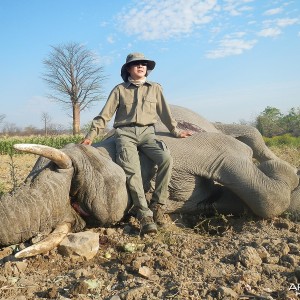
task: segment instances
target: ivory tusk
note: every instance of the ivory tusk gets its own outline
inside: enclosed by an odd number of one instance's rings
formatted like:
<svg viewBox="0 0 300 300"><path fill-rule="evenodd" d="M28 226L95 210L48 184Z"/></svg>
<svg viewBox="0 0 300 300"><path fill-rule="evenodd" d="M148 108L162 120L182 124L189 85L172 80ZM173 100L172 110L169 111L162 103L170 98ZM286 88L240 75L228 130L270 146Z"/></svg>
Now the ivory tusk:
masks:
<svg viewBox="0 0 300 300"><path fill-rule="evenodd" d="M17 258L24 258L33 256L47 252L53 249L60 244L60 243L64 238L71 230L71 224L69 223L64 223L62 224L57 226L46 238L39 242L15 254L16 259Z"/></svg>
<svg viewBox="0 0 300 300"><path fill-rule="evenodd" d="M14 149L25 152L36 154L44 157L49 159L55 163L59 168L64 169L70 168L72 166L72 162L69 156L60 150L48 146L36 144L15 144L13 145Z"/></svg>

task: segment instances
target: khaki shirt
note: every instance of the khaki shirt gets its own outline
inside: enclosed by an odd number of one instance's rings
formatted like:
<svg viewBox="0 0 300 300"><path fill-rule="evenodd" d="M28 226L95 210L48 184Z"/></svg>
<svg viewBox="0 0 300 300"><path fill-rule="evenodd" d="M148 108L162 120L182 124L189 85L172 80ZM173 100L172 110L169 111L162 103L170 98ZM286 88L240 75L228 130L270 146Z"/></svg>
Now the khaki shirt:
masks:
<svg viewBox="0 0 300 300"><path fill-rule="evenodd" d="M114 123L114 128L127 125L138 125L143 126L155 124L157 121L156 117L159 116L161 120L174 136L178 137L180 131L176 128L177 123L173 118L169 107L164 97L161 86L157 83L146 81L143 85L139 87L129 82L125 82L118 85L112 90L105 105L99 115L93 119L90 131L86 136L86 139L92 140L98 135L103 134L103 130L116 112Z"/></svg>

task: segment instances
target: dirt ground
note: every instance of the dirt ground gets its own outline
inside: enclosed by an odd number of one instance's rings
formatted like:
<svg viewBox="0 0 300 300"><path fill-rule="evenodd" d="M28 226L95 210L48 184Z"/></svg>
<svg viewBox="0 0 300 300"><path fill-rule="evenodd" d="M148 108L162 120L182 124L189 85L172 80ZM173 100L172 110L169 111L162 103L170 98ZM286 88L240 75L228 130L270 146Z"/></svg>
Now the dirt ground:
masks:
<svg viewBox="0 0 300 300"><path fill-rule="evenodd" d="M289 300L296 299L300 293L300 237L300 223L290 220L288 216L267 220L250 217L237 218L223 215L211 218L192 218L184 216L174 216L165 228L160 229L156 236L140 236L136 220L131 218L113 228L95 228L90 230L100 233L100 248L96 256L90 260L65 258L55 249L44 255L26 259L15 259L13 254L21 245L0 249L0 299L28 300L33 299L94 299L111 300L172 299L176 300L201 299L209 300L216 299L274 299ZM20 183L27 175L36 159L33 155L16 156L13 162L6 156L0 156L0 188L7 193L13 186L12 173L16 183ZM293 154L284 152L277 153L299 167L299 158Z"/></svg>

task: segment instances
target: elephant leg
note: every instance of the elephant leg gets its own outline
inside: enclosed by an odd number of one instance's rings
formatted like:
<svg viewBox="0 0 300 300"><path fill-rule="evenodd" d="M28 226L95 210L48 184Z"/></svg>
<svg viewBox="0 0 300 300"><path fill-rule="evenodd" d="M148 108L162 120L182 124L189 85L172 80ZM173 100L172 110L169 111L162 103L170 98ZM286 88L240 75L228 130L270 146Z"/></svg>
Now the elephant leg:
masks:
<svg viewBox="0 0 300 300"><path fill-rule="evenodd" d="M259 162L263 162L269 160L280 159L266 146L262 136L258 130L254 127L246 125L221 124L214 124L220 131L237 139L247 145L252 149L253 153L253 157L259 161Z"/></svg>
<svg viewBox="0 0 300 300"><path fill-rule="evenodd" d="M201 156L201 165L199 164L196 171L199 176L210 178L231 190L235 194L251 209L253 213L261 217L266 218L273 217L282 213L288 208L290 201L291 191L297 187L299 181L296 173L296 169L287 163L281 160L268 160L257 166L253 163L249 147L230 136L210 133L210 134L202 134L198 136L199 140L199 159Z"/></svg>
<svg viewBox="0 0 300 300"><path fill-rule="evenodd" d="M248 161L243 162L236 157L234 158L229 158L229 161L225 165L220 175L221 183L223 184L233 192L257 215L264 218L268 218L273 217L282 213L289 207L291 192L298 184L298 179L293 168L288 164L279 160L270 160L261 164L257 167L252 163Z"/></svg>

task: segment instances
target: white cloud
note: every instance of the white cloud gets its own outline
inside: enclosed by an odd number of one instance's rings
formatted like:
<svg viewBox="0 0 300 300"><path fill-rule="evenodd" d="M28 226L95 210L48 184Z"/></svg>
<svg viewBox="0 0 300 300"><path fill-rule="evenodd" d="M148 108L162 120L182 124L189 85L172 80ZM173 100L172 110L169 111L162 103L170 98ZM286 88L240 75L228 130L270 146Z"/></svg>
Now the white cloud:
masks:
<svg viewBox="0 0 300 300"><path fill-rule="evenodd" d="M201 43L216 45L216 48L206 53L206 57L215 58L241 54L248 50L252 49L257 42L256 37L274 37L278 36L284 32L283 28L292 25L298 24L300 19L290 17L295 16L296 10L287 11L287 7L291 4L282 0L272 1L278 5L268 10L264 10L265 5L259 5L260 0L224 0L220 1L214 0L132 0L132 6L124 8L122 12L118 15L118 23L121 30L129 35L134 36L141 40L151 41L156 40L165 40L191 37L195 39L202 38ZM272 16L281 14L291 18L273 18ZM220 36L224 37L220 40Z"/></svg>
<svg viewBox="0 0 300 300"><path fill-rule="evenodd" d="M163 1L155 0L143 0L136 3L135 7L119 15L119 20L123 29L126 33L136 35L141 39L147 40L166 39L179 36L193 32L193 30L203 24L206 24L212 21L212 14L217 7L217 0L206 0L202 1L194 0L167 0Z"/></svg>
<svg viewBox="0 0 300 300"><path fill-rule="evenodd" d="M219 46L219 48L215 50L208 51L206 57L209 58L213 59L220 58L233 55L239 55L243 53L244 51L252 49L257 42L256 40L252 40L248 41L241 39L233 39L227 38L229 39L224 39L220 41Z"/></svg>
<svg viewBox="0 0 300 300"><path fill-rule="evenodd" d="M245 3L249 3L255 1L253 0L224 0L225 4L224 5L223 10L227 12L232 16L237 16L241 15L244 11L248 11L253 10L253 7L244 5Z"/></svg>
<svg viewBox="0 0 300 300"><path fill-rule="evenodd" d="M277 25L280 27L284 27L292 25L299 23L299 19L297 18L282 18L284 19L280 19L276 20Z"/></svg>
<svg viewBox="0 0 300 300"><path fill-rule="evenodd" d="M282 12L282 8L273 8L275 9L270 9L264 12L264 15L269 15L267 16L278 14Z"/></svg>
<svg viewBox="0 0 300 300"><path fill-rule="evenodd" d="M281 34L283 32L278 28L268 28L264 29L259 32L258 31L258 36L267 37L275 37Z"/></svg>
<svg viewBox="0 0 300 300"><path fill-rule="evenodd" d="M240 38L246 35L246 32L235 32L225 37L226 38L232 39L235 38Z"/></svg>

